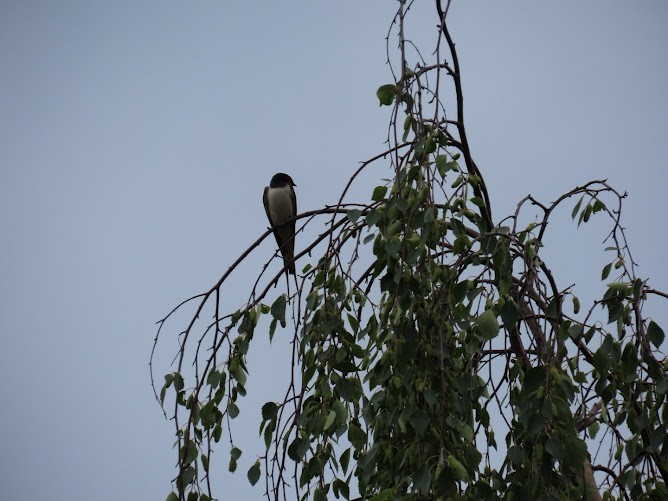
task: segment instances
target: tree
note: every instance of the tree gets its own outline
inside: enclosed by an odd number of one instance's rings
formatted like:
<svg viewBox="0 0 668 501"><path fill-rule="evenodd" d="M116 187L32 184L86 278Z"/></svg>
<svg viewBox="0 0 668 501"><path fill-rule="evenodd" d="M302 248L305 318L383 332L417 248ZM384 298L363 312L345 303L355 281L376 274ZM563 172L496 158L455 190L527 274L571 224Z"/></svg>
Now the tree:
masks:
<svg viewBox="0 0 668 501"><path fill-rule="evenodd" d="M318 257L303 269L292 295L280 295L271 305L263 303L284 272L263 281L263 269L246 304L231 311L221 298L219 289L236 267L271 231L266 231L208 291L185 300L160 321L156 344L175 312L193 304L194 312L180 335L176 365L155 395L163 406L170 391L177 440L178 473L171 499L212 499L210 477L216 475L211 453L225 432L231 436L249 371L246 361L263 316L270 318L269 337L288 324L288 305L292 306L293 377L284 394L265 404L258 419L267 450L246 474L253 485L264 475L267 499L413 499L638 499L666 499L668 474L666 432L668 379L666 362L661 350L664 331L642 311L647 296L668 297L638 276L620 220L624 195L600 179L578 186L547 204L528 196L519 202L513 215L495 219L483 175L476 164L466 135L460 65L447 22L449 1L436 0L434 61L426 61L407 36L405 21L412 3L401 0L388 37L388 55L393 81L378 88L379 103L391 109L386 148L354 171L336 206L296 216L302 227L324 221L324 230L297 255L297 259L318 251ZM608 249L614 257L603 266L601 279L607 282L605 295L584 308L570 287L563 288L544 259L544 235L549 221L563 204L572 204L572 217L580 226L595 217L609 220ZM391 165L392 178L374 189L368 203L348 203L346 193L362 171L379 163ZM242 450L231 444L229 469L235 469ZM526 208L538 209L542 215L524 225ZM398 41L396 58L389 49L394 40ZM210 310L212 322L200 320Z"/></svg>

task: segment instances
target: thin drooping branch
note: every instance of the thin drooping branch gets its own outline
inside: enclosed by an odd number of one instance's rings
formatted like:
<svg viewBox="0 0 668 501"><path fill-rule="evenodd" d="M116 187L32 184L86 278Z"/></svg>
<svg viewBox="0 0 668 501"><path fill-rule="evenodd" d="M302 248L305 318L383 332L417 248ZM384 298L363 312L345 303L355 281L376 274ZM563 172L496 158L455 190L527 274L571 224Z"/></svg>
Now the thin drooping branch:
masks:
<svg viewBox="0 0 668 501"><path fill-rule="evenodd" d="M447 41L450 52L453 62L453 71L451 74L454 82L457 108L457 119L456 123L461 143L461 150L463 154L468 171L476 175L481 180L473 185L474 194L485 201L482 211L482 216L490 230L494 227L492 215L491 204L488 193L482 174L473 160L467 137L464 118L464 98L461 80L460 64L454 42L450 34L446 20L447 13L450 2L447 3L446 9L443 9L442 0L436 0L436 6L440 21L440 29Z"/></svg>

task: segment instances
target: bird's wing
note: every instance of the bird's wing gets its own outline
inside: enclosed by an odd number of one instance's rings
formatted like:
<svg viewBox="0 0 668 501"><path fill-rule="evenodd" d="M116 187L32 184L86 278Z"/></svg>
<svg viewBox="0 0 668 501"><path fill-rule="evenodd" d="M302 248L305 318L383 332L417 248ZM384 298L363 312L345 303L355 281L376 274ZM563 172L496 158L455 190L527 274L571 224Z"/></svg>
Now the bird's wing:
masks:
<svg viewBox="0 0 668 501"><path fill-rule="evenodd" d="M293 187L291 185L290 187L290 193L292 201L292 205L294 210L292 217L295 217L297 214L297 208L296 195ZM295 223L296 222L293 222L293 227Z"/></svg>
<svg viewBox="0 0 668 501"><path fill-rule="evenodd" d="M264 188L263 197L263 202L265 210L266 213L271 226L272 226L273 228L274 224L272 221L270 212L269 208L268 197L269 188L268 186Z"/></svg>
<svg viewBox="0 0 668 501"><path fill-rule="evenodd" d="M282 234L281 236L285 246L289 252L291 256L294 254L295 239L296 221L294 220L288 224L286 228L283 228L281 232ZM296 195L293 187L290 185L289 194L291 199L292 209L292 213L290 214L288 219L294 218L297 214L297 210Z"/></svg>
<svg viewBox="0 0 668 501"><path fill-rule="evenodd" d="M289 228L288 239L286 243L288 259L286 260L291 262L287 272L294 274L295 276L294 250L295 246L296 228L296 220L294 220L290 223ZM291 217L295 217L297 214L297 208L296 195L293 186L290 186L290 195L292 203L293 212Z"/></svg>

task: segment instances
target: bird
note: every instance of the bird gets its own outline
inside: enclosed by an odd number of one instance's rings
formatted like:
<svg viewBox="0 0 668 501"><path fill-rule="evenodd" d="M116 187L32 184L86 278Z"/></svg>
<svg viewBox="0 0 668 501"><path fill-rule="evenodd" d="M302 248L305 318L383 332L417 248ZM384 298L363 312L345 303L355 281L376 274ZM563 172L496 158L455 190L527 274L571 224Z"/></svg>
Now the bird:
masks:
<svg viewBox="0 0 668 501"><path fill-rule="evenodd" d="M295 275L294 251L295 237L295 221L283 226L282 224L296 216L297 212L296 196L293 187L296 185L290 176L284 173L276 173L271 179L269 186L265 187L263 195L263 201L266 213L270 223L274 230L274 234L286 268L286 272Z"/></svg>

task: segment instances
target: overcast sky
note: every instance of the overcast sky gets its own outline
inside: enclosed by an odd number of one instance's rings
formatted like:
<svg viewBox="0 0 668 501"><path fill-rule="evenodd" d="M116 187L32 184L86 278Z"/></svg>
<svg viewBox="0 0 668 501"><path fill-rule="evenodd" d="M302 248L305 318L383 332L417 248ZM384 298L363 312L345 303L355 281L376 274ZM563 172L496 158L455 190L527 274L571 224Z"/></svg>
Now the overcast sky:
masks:
<svg viewBox="0 0 668 501"><path fill-rule="evenodd" d="M301 212L332 203L359 162L382 151L389 108L379 108L374 90L392 79L385 63L385 38L396 3L385 0L327 2L135 1L7 1L0 4L0 269L1 394L0 437L3 448L0 481L5 499L165 499L174 473L173 430L154 400L146 367L157 320L182 299L209 288L237 257L268 225L260 199L273 172L286 171L295 179ZM502 2L455 0L450 19L462 66L470 144L490 190L496 221L513 211L518 200L530 193L547 202L588 179L605 178L627 193L624 221L641 277L650 277L655 287L667 289L665 220L668 99L668 3L662 0L635 2L622 1ZM550 229L546 254L562 288L575 282L584 297L602 294L603 225L575 229L567 206ZM262 491L249 489L244 472L262 450L247 449L236 477L225 476L227 453L217 456L226 499L258 499ZM245 286L275 250L269 239L253 253L229 290L230 309L244 302ZM266 387L277 369L267 359L283 348L276 338L271 348L251 357L252 388ZM435 18L429 1L427 10L414 12L410 34L429 55ZM380 169L352 193L362 201L388 170ZM239 424L253 438L260 417L248 411ZM659 307L646 313L660 321L668 317ZM157 373L170 371L166 355ZM166 338L164 355L176 348Z"/></svg>

